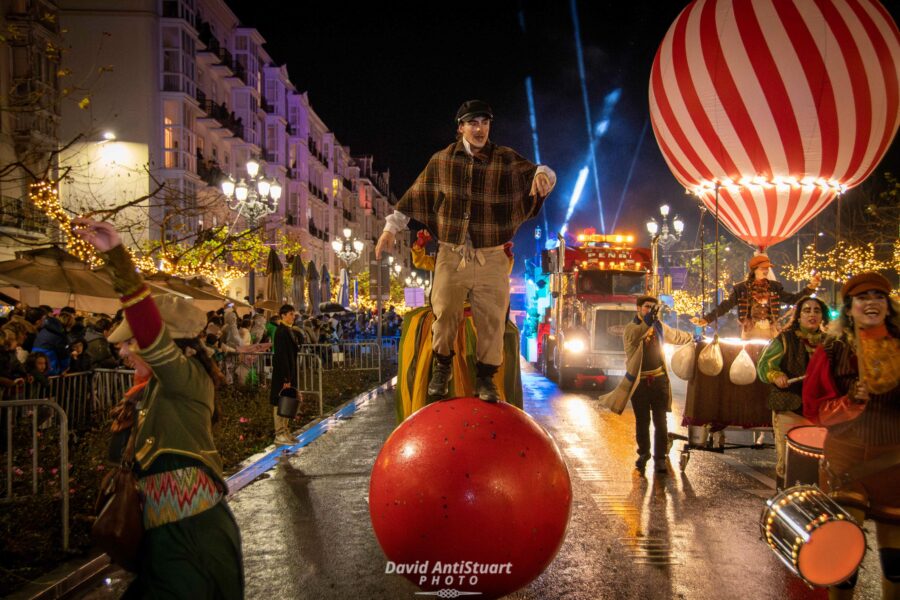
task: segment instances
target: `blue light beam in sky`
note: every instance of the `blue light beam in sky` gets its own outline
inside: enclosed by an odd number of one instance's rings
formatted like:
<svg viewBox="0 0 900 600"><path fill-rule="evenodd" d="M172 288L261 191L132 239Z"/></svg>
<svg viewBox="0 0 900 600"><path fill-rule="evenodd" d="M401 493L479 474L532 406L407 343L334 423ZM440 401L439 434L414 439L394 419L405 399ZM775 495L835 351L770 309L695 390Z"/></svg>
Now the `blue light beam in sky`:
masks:
<svg viewBox="0 0 900 600"><path fill-rule="evenodd" d="M532 132L533 145L534 149L534 162L541 165L538 137L536 114L533 92L532 81L531 77L527 76L525 80L526 92L529 110L529 120ZM543 231L549 234L549 226L547 216L547 211L543 205L541 211L543 218L543 223L544 227Z"/></svg>
<svg viewBox="0 0 900 600"><path fill-rule="evenodd" d="M595 147L594 127L592 121L589 103L582 47L580 36L580 25L577 11L576 0L570 0L570 9L573 21L576 53L586 120L589 145L589 150L598 206L601 232L606 233L603 207L598 174ZM568 217L564 223L568 224Z"/></svg>
<svg viewBox="0 0 900 600"><path fill-rule="evenodd" d="M641 149L644 137L645 137L649 122L649 116L645 121L640 137L631 162L627 176L617 208L613 222L613 231L614 231L630 184L637 159Z"/></svg>
<svg viewBox="0 0 900 600"><path fill-rule="evenodd" d="M579 172L573 192L573 193L570 199L566 215L560 232L563 236L567 231L569 221L579 200L584 188L590 168L585 165Z"/></svg>

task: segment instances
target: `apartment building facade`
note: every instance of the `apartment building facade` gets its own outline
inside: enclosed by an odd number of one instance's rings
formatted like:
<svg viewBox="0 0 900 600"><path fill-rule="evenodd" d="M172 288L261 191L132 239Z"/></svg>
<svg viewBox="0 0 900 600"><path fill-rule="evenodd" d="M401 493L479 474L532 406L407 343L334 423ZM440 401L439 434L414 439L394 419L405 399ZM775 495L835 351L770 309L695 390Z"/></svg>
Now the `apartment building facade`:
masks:
<svg viewBox="0 0 900 600"><path fill-rule="evenodd" d="M281 186L282 194L274 213L264 219L265 236L274 243L276 230L282 230L299 239L305 250L304 259L335 274L344 266L331 248L331 241L346 228L367 244L363 256L351 266L356 274L367 269L391 202L388 173L374 170L372 157L355 158L313 109L308 94L297 90L290 80L286 66L277 64L264 48L265 39L258 30L243 25L223 0L59 0L60 24L68 31L64 67L80 72L108 63L109 69L90 93L90 108L63 107L62 137L83 136L84 142L72 152L74 163L81 157L94 168L119 169L117 176L101 178L108 189L94 183L91 195L121 199L153 193L161 182L172 199L152 215L143 239L174 236L233 221L237 216L228 208L220 187L223 179L246 180L245 163L252 158L261 164L260 174ZM408 237L395 252L402 265L409 266ZM109 154L112 148L126 147L112 163L96 156L100 150ZM235 287L232 293L241 297L247 292ZM85 192L71 187L72 197ZM166 210L174 211L168 220Z"/></svg>
<svg viewBox="0 0 900 600"><path fill-rule="evenodd" d="M58 77L62 41L58 19L58 8L52 0L6 0L0 4L0 94L4 109L0 111L0 261L14 258L14 251L55 240L55 231L47 217L33 206L29 199L29 185L35 177L55 176L58 170L54 152L59 146L58 133L60 118L60 91Z"/></svg>

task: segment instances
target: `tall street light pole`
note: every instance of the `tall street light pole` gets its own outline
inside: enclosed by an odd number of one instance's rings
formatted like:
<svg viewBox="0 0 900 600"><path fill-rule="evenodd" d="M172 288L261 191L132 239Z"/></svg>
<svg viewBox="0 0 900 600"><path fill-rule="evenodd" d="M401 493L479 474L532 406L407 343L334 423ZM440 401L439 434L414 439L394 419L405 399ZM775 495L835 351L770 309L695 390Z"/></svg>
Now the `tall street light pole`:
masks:
<svg viewBox="0 0 900 600"><path fill-rule="evenodd" d="M661 218L661 222L657 222L656 219L651 217L646 223L647 230L656 240L663 251L663 293L670 295L672 292L672 286L671 277L669 269L669 252L672 246L680 240L684 227L684 222L676 214L672 219L672 225L670 229L669 221L670 207L664 204L659 207Z"/></svg>
<svg viewBox="0 0 900 600"><path fill-rule="evenodd" d="M237 184L231 176L221 181L221 188L229 208L237 213L235 224L242 215L250 228L256 227L259 221L277 210L279 200L282 194L282 187L277 180L270 181L260 174L260 163L251 158L245 165L247 179L240 178ZM251 306L255 306L256 299L255 292L255 269L251 264L249 274L249 302Z"/></svg>
<svg viewBox="0 0 900 600"><path fill-rule="evenodd" d="M355 262L362 254L365 247L364 242L352 236L352 232L350 228L343 228L343 237L336 235L331 244L332 248L337 256L345 265L348 272L348 280L351 269L351 264ZM348 301L350 291L348 289Z"/></svg>

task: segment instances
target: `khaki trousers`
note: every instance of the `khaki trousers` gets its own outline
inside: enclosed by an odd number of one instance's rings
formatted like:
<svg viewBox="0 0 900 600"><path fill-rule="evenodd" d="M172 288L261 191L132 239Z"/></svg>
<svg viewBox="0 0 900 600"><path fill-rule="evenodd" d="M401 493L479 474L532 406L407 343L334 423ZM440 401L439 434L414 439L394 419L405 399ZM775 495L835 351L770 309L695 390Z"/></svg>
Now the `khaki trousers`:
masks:
<svg viewBox="0 0 900 600"><path fill-rule="evenodd" d="M792 411L773 411L772 415L773 431L775 439L776 453L776 474L783 479L785 475L786 451L786 434L794 427L805 425L814 425L804 417ZM792 485L793 481L789 484L786 481L785 485Z"/></svg>
<svg viewBox="0 0 900 600"><path fill-rule="evenodd" d="M479 362L495 366L502 364L503 337L510 294L509 273L509 259L501 246L475 249L468 245L458 246L441 243L437 254L431 299L435 320L432 327L433 351L443 355L449 355L460 324L463 318L464 301L468 298L471 306L474 323L477 332L476 357Z"/></svg>
<svg viewBox="0 0 900 600"><path fill-rule="evenodd" d="M274 432L275 436L291 435L291 427L290 425L291 419L286 417L282 417L278 415L278 406L273 406Z"/></svg>

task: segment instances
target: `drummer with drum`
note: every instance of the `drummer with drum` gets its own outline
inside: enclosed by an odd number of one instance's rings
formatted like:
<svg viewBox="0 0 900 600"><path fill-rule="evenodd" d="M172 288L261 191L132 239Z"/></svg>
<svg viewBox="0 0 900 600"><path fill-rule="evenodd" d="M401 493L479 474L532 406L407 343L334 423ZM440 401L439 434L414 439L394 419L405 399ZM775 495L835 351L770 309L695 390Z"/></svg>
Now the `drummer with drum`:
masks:
<svg viewBox="0 0 900 600"><path fill-rule="evenodd" d="M795 305L790 323L766 348L758 361L757 370L760 380L771 385L767 401L771 410L776 450L776 473L779 480L778 488L793 485L794 481L785 481L785 441L789 431L794 428L813 424L802 415L802 385L810 357L821 344L825 336L823 325L828 323L828 307L821 299L805 296ZM799 433L811 432L808 428Z"/></svg>
<svg viewBox="0 0 900 600"><path fill-rule="evenodd" d="M892 287L889 281L878 273L868 272L854 276L845 283L841 291L843 302L839 317L831 326L829 334L810 360L802 391L804 415L812 421L828 428L824 444L824 459L820 473L820 486L861 524L866 517L875 520L880 560L884 577L882 582L883 598L900 598L900 303L891 298ZM856 577L829 589L829 598L851 598Z"/></svg>

